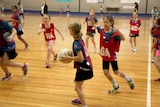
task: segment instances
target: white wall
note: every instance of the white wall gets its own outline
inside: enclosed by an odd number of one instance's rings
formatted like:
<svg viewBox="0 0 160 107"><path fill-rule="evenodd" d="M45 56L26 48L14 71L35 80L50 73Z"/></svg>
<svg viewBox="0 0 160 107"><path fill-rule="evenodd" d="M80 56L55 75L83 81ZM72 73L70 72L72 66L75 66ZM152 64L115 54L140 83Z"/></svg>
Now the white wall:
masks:
<svg viewBox="0 0 160 107"><path fill-rule="evenodd" d="M79 5L80 5L80 13L81 12L88 12L91 6L93 6L95 8L96 12L99 12L100 5L102 4L106 11L106 7L118 7L120 8L118 12L119 13L130 13L134 11L131 9L126 9L122 7L127 6L134 6L134 4L132 3L120 3L120 0L104 0L104 3L87 3L86 0L80 0L80 4L79 3L79 0L73 0L73 2L72 3L65 3L61 2L61 3L55 1L57 0L47 0L47 4L49 8L49 11L59 11L62 7L64 12L65 10L66 12L66 8L67 4L71 5L70 6L71 12L79 12ZM22 4L23 4L24 10L31 10L40 11L41 7L41 4L42 0L21 0ZM2 1L5 5L5 8L8 9L10 9L12 5L18 5L16 4L20 1L18 0L0 0L1 3ZM160 6L160 1L158 0L147 0L149 1L148 3L148 7L147 12L150 13L151 9L155 6ZM146 0L140 0L139 7L139 13L145 13L146 9Z"/></svg>

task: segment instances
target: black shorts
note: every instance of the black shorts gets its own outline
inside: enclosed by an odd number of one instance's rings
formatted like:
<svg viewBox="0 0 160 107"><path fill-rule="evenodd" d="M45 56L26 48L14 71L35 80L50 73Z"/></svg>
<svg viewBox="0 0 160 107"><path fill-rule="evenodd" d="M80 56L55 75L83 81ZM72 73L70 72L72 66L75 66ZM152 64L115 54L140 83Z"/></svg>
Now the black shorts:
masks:
<svg viewBox="0 0 160 107"><path fill-rule="evenodd" d="M77 69L76 74L75 81L81 81L91 79L93 76L93 70L91 69L86 71L81 69Z"/></svg>
<svg viewBox="0 0 160 107"><path fill-rule="evenodd" d="M11 51L4 51L0 50L0 57L3 57L4 53L6 52L10 60L11 59L15 59L18 54L16 53L15 49Z"/></svg>
<svg viewBox="0 0 160 107"><path fill-rule="evenodd" d="M23 33L23 31L21 30L19 31L17 31L17 36L21 36Z"/></svg>
<svg viewBox="0 0 160 107"><path fill-rule="evenodd" d="M139 34L129 34L130 37L139 37Z"/></svg>
<svg viewBox="0 0 160 107"><path fill-rule="evenodd" d="M108 69L109 71L110 62L113 70L114 71L118 70L118 65L117 61L104 61L103 59L103 70L106 69Z"/></svg>

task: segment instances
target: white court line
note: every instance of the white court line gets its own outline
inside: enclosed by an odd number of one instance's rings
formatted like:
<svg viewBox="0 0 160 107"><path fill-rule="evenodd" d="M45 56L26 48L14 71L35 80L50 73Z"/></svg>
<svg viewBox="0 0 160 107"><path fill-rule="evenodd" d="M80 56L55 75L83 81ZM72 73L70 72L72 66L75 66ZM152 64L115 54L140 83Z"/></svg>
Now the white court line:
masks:
<svg viewBox="0 0 160 107"><path fill-rule="evenodd" d="M148 67L147 80L147 96L146 103L146 107L151 107L151 35L149 35L149 40L148 44L149 42L148 51ZM150 26L151 26L151 20L150 22ZM152 27L150 27L150 28L151 28Z"/></svg>

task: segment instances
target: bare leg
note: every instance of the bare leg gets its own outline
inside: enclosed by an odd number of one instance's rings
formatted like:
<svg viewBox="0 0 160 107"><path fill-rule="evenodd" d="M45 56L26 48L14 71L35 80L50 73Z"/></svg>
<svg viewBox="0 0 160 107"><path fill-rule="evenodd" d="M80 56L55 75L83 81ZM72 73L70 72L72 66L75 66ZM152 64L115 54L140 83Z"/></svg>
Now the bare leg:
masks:
<svg viewBox="0 0 160 107"><path fill-rule="evenodd" d="M52 48L50 44L48 44L47 51L47 55L46 62L50 62L49 61L51 54L51 48Z"/></svg>
<svg viewBox="0 0 160 107"><path fill-rule="evenodd" d="M134 44L135 49L136 48L137 42L136 41L136 37L133 38Z"/></svg>
<svg viewBox="0 0 160 107"><path fill-rule="evenodd" d="M0 57L0 65L2 69L5 73L5 74L9 74L10 73L8 69L3 63L3 59L4 58Z"/></svg>
<svg viewBox="0 0 160 107"><path fill-rule="evenodd" d="M21 35L18 35L18 39L24 43L26 46L28 44L22 37Z"/></svg>
<svg viewBox="0 0 160 107"><path fill-rule="evenodd" d="M20 68L24 67L24 64L23 63L15 62L10 61L6 52L3 57L3 63L5 66L18 67L22 67Z"/></svg>
<svg viewBox="0 0 160 107"><path fill-rule="evenodd" d="M94 38L95 37L91 38L91 40L94 46L95 49L96 47L96 43L94 39Z"/></svg>
<svg viewBox="0 0 160 107"><path fill-rule="evenodd" d="M109 70L105 69L104 72L105 77L106 76L109 81L113 80L113 78L110 73Z"/></svg>
<svg viewBox="0 0 160 107"><path fill-rule="evenodd" d="M132 42L132 37L130 37L130 42L132 48L133 43Z"/></svg>
<svg viewBox="0 0 160 107"><path fill-rule="evenodd" d="M86 46L88 50L88 47L89 43L88 45L89 40L89 36L86 36Z"/></svg>
<svg viewBox="0 0 160 107"><path fill-rule="evenodd" d="M48 47L47 52L47 61L48 63L51 55L52 53L55 57L56 54L53 49L54 41L50 41L47 45L47 49Z"/></svg>
<svg viewBox="0 0 160 107"><path fill-rule="evenodd" d="M154 64L159 73L160 73L160 56L159 56L155 58L155 60Z"/></svg>
<svg viewBox="0 0 160 107"><path fill-rule="evenodd" d="M53 49L51 49L51 53L55 56L56 54Z"/></svg>
<svg viewBox="0 0 160 107"><path fill-rule="evenodd" d="M1 66L2 70L6 73L4 74L9 74L10 73L7 67L3 64L1 64Z"/></svg>
<svg viewBox="0 0 160 107"><path fill-rule="evenodd" d="M75 82L75 91L76 91L81 102L82 106L86 106L87 105L86 102L84 94L82 88L82 84L83 86L84 81L78 81L80 82Z"/></svg>

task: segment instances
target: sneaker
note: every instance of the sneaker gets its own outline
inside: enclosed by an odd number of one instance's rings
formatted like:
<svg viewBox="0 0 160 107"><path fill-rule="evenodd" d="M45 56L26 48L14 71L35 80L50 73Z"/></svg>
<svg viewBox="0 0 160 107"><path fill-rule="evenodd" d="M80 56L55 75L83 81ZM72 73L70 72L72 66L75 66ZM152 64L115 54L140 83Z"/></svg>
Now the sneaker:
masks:
<svg viewBox="0 0 160 107"><path fill-rule="evenodd" d="M2 81L5 81L11 79L12 77L11 73L7 74L6 75L6 76L2 78Z"/></svg>
<svg viewBox="0 0 160 107"><path fill-rule="evenodd" d="M80 105L81 103L79 99L75 99L70 102L74 105Z"/></svg>
<svg viewBox="0 0 160 107"><path fill-rule="evenodd" d="M118 91L120 87L118 86L119 87L114 87L114 86L107 92L110 94L114 94Z"/></svg>
<svg viewBox="0 0 160 107"><path fill-rule="evenodd" d="M24 66L22 68L24 76L27 75L28 71L28 65L29 67L28 63L24 63Z"/></svg>
<svg viewBox="0 0 160 107"><path fill-rule="evenodd" d="M29 44L25 44L25 50L27 50L29 46Z"/></svg>
<svg viewBox="0 0 160 107"><path fill-rule="evenodd" d="M135 52L136 52L136 48L133 48L132 51Z"/></svg>
<svg viewBox="0 0 160 107"><path fill-rule="evenodd" d="M160 82L160 78L158 78L153 81Z"/></svg>
<svg viewBox="0 0 160 107"><path fill-rule="evenodd" d="M49 62L46 62L46 68L49 68L50 67Z"/></svg>
<svg viewBox="0 0 160 107"><path fill-rule="evenodd" d="M135 86L132 78L130 77L129 76L130 80L129 82L128 80L128 83L131 89L134 89L134 85Z"/></svg>
<svg viewBox="0 0 160 107"><path fill-rule="evenodd" d="M155 58L152 58L151 62L154 63Z"/></svg>
<svg viewBox="0 0 160 107"><path fill-rule="evenodd" d="M54 57L54 61L56 61L58 56L57 53Z"/></svg>

